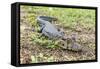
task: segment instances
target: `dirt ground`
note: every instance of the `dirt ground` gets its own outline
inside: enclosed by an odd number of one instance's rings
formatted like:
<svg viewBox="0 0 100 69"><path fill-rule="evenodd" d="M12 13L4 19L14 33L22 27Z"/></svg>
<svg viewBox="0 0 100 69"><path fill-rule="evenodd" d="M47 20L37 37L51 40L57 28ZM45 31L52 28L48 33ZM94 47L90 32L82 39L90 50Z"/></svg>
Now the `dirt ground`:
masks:
<svg viewBox="0 0 100 69"><path fill-rule="evenodd" d="M88 46L91 50L92 48L92 54L90 54L87 52L83 53L85 52L75 52L67 50L64 50L60 48L47 48L39 45L33 42L31 38L32 34L34 34L35 31L32 31L33 27L31 26L27 20L27 13L23 12L21 12L20 29L21 30L20 35L20 63L23 64L35 63L44 62L51 62L66 61L72 61L87 60L91 60L95 59L95 29L93 28L88 28L90 29L84 28L80 25L74 26L76 27L64 29L65 33L70 36L70 34L76 33L77 35L78 33L77 42L79 43L83 46Z"/></svg>

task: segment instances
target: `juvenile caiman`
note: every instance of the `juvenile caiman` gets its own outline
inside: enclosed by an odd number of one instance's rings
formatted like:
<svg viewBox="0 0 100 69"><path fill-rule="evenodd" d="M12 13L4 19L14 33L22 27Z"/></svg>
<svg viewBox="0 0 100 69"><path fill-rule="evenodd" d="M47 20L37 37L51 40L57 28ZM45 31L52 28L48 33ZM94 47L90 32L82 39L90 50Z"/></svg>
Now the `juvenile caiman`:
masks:
<svg viewBox="0 0 100 69"><path fill-rule="evenodd" d="M53 39L58 39L58 38L62 39L63 44L64 42L65 47L62 48L74 51L87 51L85 47L85 50L84 47L83 47L79 44L76 42L76 39L73 35L72 38L68 38L67 36L67 39L64 35L64 32L62 31L60 31L51 23L53 19L54 21L58 19L55 18L46 16L38 16L37 19L38 24L39 23L41 30L40 28L41 33L48 37L48 38ZM67 40L67 41L66 42L66 40Z"/></svg>

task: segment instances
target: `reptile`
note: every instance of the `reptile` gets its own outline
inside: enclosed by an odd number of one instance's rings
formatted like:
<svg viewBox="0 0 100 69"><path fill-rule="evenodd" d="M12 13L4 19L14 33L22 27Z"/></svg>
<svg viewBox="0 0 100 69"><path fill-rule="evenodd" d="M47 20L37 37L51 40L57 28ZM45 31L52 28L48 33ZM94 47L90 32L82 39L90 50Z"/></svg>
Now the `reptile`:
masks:
<svg viewBox="0 0 100 69"><path fill-rule="evenodd" d="M39 23L41 30L40 28L41 33L48 37L48 38L53 39L60 39L58 38L62 39L62 42L64 46L61 48L70 50L75 51L86 51L89 49L85 50L87 49L83 49L85 48L83 47L79 44L76 42L76 38L77 37L73 36L70 38L65 36L64 32L60 30L57 29L52 23L53 19L55 22L57 19L57 18L46 16L38 16L37 19L38 24Z"/></svg>
<svg viewBox="0 0 100 69"><path fill-rule="evenodd" d="M55 18L46 16L40 16L38 17L37 18L37 22L39 23L41 30L40 28L40 32L42 32L42 34L43 34L51 39L55 39L62 38L62 40L64 35L63 31L58 30L58 29L51 23L53 19L54 21L58 19Z"/></svg>

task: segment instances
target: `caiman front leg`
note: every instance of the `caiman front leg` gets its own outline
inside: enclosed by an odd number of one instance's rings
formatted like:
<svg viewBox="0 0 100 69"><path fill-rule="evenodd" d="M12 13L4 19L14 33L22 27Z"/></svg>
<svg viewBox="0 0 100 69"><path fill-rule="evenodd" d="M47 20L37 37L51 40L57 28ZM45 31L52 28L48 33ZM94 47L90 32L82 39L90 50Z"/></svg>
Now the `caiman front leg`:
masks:
<svg viewBox="0 0 100 69"><path fill-rule="evenodd" d="M40 30L39 32L42 33L42 31L45 27L45 25L41 25Z"/></svg>

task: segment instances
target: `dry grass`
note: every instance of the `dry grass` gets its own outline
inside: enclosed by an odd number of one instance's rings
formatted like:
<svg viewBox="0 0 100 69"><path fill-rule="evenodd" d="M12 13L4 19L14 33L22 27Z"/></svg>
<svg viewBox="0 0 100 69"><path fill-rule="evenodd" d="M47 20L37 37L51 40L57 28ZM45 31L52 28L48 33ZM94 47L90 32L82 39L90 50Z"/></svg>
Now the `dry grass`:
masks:
<svg viewBox="0 0 100 69"><path fill-rule="evenodd" d="M65 10L63 9L62 13L61 10L62 9L56 8L55 7L54 12L52 9L45 7L46 8L38 7L30 7L30 8L26 6L21 6L21 20L20 24L21 30L20 35L21 40L20 41L21 46L20 49L20 60L21 64L37 63L42 62L50 62L67 61L72 61L87 60L91 60L95 59L95 19L94 10L87 10L83 9L83 10L74 9L74 12L73 9L69 9ZM53 41L46 38L43 35L39 40L39 36L42 34L38 32L39 28L38 23L37 25L36 17L40 15L44 15L53 16L57 18L58 18L58 22L57 22L59 26L63 28L66 35L69 36L74 33L77 34L77 43L78 43L85 47L88 47L93 50L89 51L93 54L89 54L88 52L75 52L67 50L64 50L59 47L55 46L57 45L48 44L49 42L47 41ZM64 14L65 12L67 13L62 15L63 12ZM45 41L43 44L43 40ZM45 43L46 41L46 45Z"/></svg>

